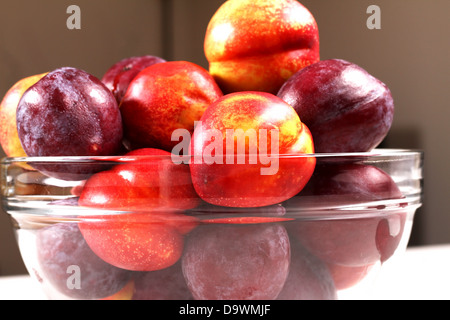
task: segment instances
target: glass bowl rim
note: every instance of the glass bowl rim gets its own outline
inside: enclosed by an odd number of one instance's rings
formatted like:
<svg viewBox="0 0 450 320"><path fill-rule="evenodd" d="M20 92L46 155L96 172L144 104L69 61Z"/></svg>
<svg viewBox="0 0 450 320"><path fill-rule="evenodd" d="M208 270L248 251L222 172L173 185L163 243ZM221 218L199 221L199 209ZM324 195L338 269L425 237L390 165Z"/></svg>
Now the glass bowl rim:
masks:
<svg viewBox="0 0 450 320"><path fill-rule="evenodd" d="M37 162L41 163L68 162L101 162L108 161L121 163L122 162L135 161L141 159L160 159L171 158L172 160L185 161L196 157L196 155L178 155L170 153L166 155L129 155L125 154L121 155L101 156L45 156L23 157L4 157L1 161L1 165L6 165L19 162L24 162L33 163ZM317 159L346 158L361 158L393 157L404 156L416 156L423 157L425 151L418 149L388 148L376 148L367 152L350 152L328 153L299 153L267 155L268 157L289 158L308 158L312 157ZM249 156L253 154L246 154Z"/></svg>
<svg viewBox="0 0 450 320"><path fill-rule="evenodd" d="M332 161L340 160L344 162L351 161L359 162L364 161L372 162L411 161L423 161L424 151L415 149L376 148L369 152L324 153L286 154L280 155L280 157L287 158L303 158L312 157L325 160L325 165L328 160ZM43 164L60 163L83 163L83 165L104 164L115 164L132 163L139 160L171 160L171 154L166 155L133 155L129 156L125 155L107 156L69 156L47 157L6 157L1 160L1 166L7 166L22 162L31 164L36 163ZM369 216L373 216L386 211L382 209L380 213L374 214L374 208L381 204L389 211L397 211L406 201L409 208L416 208L422 205L422 189L421 187L420 194L408 199L397 199L386 202L386 200L351 204L352 205L344 205L341 209L344 214L336 216L335 213L330 214L328 207L314 209L310 214L301 213L306 210L311 211L312 208L307 207L305 210L290 210L290 214L295 216L299 214L304 218L329 218L333 217L342 219L346 216L354 216L363 217L363 212ZM91 216L115 214L121 214L129 212L128 210L100 209L86 207L87 215ZM78 216L84 215L78 206L74 208L70 206L53 204L52 208L57 209L63 208L69 212L59 216L69 216L76 210ZM25 205L20 199L16 199L17 203L10 205L19 206ZM237 208L229 207L223 207L223 213ZM33 201L29 203L28 207L34 209L37 204ZM202 208L194 208L197 214L202 213ZM20 215L29 215L30 213L21 212ZM371 208L366 207L371 204ZM15 215L20 214L17 211ZM48 216L54 216L54 213Z"/></svg>

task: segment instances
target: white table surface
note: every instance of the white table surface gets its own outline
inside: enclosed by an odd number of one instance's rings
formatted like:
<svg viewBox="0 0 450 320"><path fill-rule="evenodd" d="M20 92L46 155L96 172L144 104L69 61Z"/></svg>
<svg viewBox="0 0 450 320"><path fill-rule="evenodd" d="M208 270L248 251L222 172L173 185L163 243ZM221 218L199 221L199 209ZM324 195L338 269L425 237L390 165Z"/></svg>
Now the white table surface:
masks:
<svg viewBox="0 0 450 320"><path fill-rule="evenodd" d="M379 277L371 299L402 300L450 300L450 245L437 245L435 246L414 247L408 249L405 254L398 258L395 264L387 266ZM39 287L28 275L22 275L20 276L0 277L0 300L42 300L46 299Z"/></svg>

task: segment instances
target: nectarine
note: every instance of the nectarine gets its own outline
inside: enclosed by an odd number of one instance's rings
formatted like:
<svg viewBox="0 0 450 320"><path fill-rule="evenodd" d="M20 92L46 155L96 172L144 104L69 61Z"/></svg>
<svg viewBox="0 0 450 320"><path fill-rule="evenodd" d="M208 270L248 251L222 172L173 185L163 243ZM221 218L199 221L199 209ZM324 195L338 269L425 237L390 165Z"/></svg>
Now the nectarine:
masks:
<svg viewBox="0 0 450 320"><path fill-rule="evenodd" d="M205 112L196 127L191 142L191 153L192 157L190 165L193 184L197 192L203 200L212 204L230 207L260 207L279 203L297 194L306 185L314 170L316 158L305 155L314 152L313 140L307 127L303 125L294 109L283 101L272 94L260 92L241 92L227 95L213 103ZM282 154L296 155L286 157Z"/></svg>
<svg viewBox="0 0 450 320"><path fill-rule="evenodd" d="M26 90L42 78L47 73L40 74L31 76L21 79L12 86L5 95L0 105L0 143L7 157L25 157L26 154L22 146L17 132L16 113L19 101Z"/></svg>
<svg viewBox="0 0 450 320"><path fill-rule="evenodd" d="M240 91L263 91L275 94L286 80L296 72L306 66L319 61L319 36L317 24L312 14L301 4L295 0L229 0L222 5L210 20L205 36L204 49L206 57L209 62L209 70L225 93Z"/></svg>
<svg viewBox="0 0 450 320"><path fill-rule="evenodd" d="M90 177L82 187L79 204L83 206L116 210L158 211L173 211L191 209L195 207L200 203L200 199L196 193L192 185L189 167L184 164L177 165L173 163L169 152L162 150L150 148L133 150L125 155L130 158L136 157L135 161L120 163L109 170L100 172Z"/></svg>
<svg viewBox="0 0 450 320"><path fill-rule="evenodd" d="M155 64L142 70L131 82L120 105L121 114L123 118L125 143L129 149L146 148L156 148L170 151L178 142L172 140L172 133L178 129L185 129L192 133L194 128L194 122L198 121L208 106L223 94L208 71L193 63L185 61L172 61L168 62Z"/></svg>
<svg viewBox="0 0 450 320"><path fill-rule="evenodd" d="M135 271L152 271L164 269L176 263L181 256L184 243L183 235L174 227L161 221L152 213L125 213L121 214L88 216L82 218L78 225L83 236L92 251L103 260L114 266L123 269Z"/></svg>

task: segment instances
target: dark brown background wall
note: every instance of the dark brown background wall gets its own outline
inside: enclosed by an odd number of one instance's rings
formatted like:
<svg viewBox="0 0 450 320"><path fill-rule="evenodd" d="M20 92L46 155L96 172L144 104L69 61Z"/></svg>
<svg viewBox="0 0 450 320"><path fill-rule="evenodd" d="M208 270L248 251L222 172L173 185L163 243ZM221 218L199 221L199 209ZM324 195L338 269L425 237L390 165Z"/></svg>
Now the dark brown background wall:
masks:
<svg viewBox="0 0 450 320"><path fill-rule="evenodd" d="M450 11L450 1L446 0L302 0L303 4L315 15L320 30L322 59L341 58L358 64L383 81L391 88L396 102L396 116L391 132L383 145L387 147L419 148L425 151L425 180L424 205L417 214L411 245L433 244L450 242L450 174L448 167L450 156L448 123L450 118L450 64L448 60L450 55L450 21L447 16ZM149 54L158 55L170 60L188 60L208 68L203 52L203 36L210 17L224 1L217 0L41 0L0 0L0 97L16 82L26 76L52 70L66 65L81 68L99 77L115 62L127 56ZM0 275L24 273L24 268L15 243L8 217L4 212L0 212ZM77 4L81 9L81 30L67 30L67 6ZM365 24L369 16L365 10L373 3L381 8L381 30L369 30Z"/></svg>

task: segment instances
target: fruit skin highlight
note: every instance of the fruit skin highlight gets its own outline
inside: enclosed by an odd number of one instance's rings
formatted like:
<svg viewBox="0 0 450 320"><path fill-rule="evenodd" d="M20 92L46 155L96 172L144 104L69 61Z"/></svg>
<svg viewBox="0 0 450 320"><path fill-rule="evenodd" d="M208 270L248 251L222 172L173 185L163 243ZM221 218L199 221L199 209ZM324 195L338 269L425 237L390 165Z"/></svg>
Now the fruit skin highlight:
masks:
<svg viewBox="0 0 450 320"><path fill-rule="evenodd" d="M209 70L225 94L240 91L262 91L275 94L286 80L296 72L313 63L319 61L320 55L318 26L313 16L302 4L294 0L229 0L224 3L211 18L205 35L204 48L205 55L209 63Z"/></svg>
<svg viewBox="0 0 450 320"><path fill-rule="evenodd" d="M22 146L17 132L16 115L17 108L20 100L25 91L48 73L41 73L43 74L34 75L21 79L12 86L5 95L0 105L0 143L7 157L26 157L26 154Z"/></svg>

